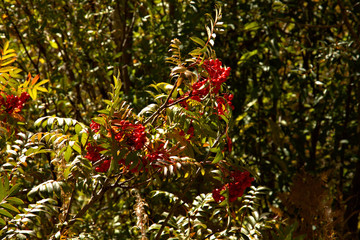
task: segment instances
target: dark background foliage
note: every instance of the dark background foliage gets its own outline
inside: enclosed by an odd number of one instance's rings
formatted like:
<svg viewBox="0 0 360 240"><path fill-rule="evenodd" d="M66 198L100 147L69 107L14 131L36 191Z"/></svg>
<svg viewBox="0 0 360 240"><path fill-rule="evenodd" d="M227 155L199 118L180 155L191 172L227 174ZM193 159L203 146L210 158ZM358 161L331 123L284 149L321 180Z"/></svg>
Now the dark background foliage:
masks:
<svg viewBox="0 0 360 240"><path fill-rule="evenodd" d="M360 26L358 1L263 0L239 1L222 2L225 31L217 36L214 48L225 65L231 67L230 87L234 94L233 157L233 161L250 167L260 175L257 182L270 188L267 207L280 216L296 221L300 224L298 231L316 240L313 225L325 231L321 236L335 235L353 240L358 232L358 218L360 207L360 143L360 106L358 101L360 93L359 70ZM39 115L55 115L61 117L71 117L87 123L103 105L102 99L107 99L113 75L120 76L123 86L123 99L129 101L135 109L141 109L149 103L148 86L155 81L166 81L169 73L165 61L171 39L178 38L182 41L184 50L194 48L188 37L202 34L205 39L204 26L207 22L203 15L214 10L215 1L137 0L101 1L83 0L79 1L11 0L1 0L0 36L11 40L11 45L19 54L17 65L25 72L39 73L41 79L50 79L50 93L40 98L38 108L27 109L33 113L27 121L34 121ZM303 202L319 197L311 194L317 189L326 189L322 196L325 200L306 209L299 204L300 192L305 196ZM316 212L317 222L309 224L301 211ZM323 220L325 207L331 212L331 219ZM301 185L314 181L320 183L306 188ZM331 230L325 229L323 225L331 222L334 226ZM111 200L117 196L107 196Z"/></svg>

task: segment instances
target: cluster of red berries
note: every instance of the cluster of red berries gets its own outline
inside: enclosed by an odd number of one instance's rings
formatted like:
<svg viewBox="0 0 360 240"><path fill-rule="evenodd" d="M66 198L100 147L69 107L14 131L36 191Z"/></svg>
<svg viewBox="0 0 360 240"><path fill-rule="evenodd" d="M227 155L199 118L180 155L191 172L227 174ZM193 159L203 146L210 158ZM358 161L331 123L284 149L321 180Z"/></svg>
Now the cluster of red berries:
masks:
<svg viewBox="0 0 360 240"><path fill-rule="evenodd" d="M208 84L208 80L206 79L204 80L203 80L196 82L192 85L192 94L191 99L195 100L200 102L202 98L209 94L210 88Z"/></svg>
<svg viewBox="0 0 360 240"><path fill-rule="evenodd" d="M100 172L107 172L110 167L110 165L111 161L109 160L104 160L99 166L95 168L95 171Z"/></svg>
<svg viewBox="0 0 360 240"><path fill-rule="evenodd" d="M153 162L155 162L158 164L155 166L160 166L158 165L162 163L166 164L167 162L171 162L170 157L171 156L167 153L165 147L164 149L164 144L160 144L158 148L155 150L146 155L146 163L149 164Z"/></svg>
<svg viewBox="0 0 360 240"><path fill-rule="evenodd" d="M223 66L221 61L217 59L216 60L210 59L212 60L206 60L203 65L204 67L207 71L209 75L209 78L207 79L211 84L213 86L213 90L212 90L214 94L218 94L222 84L223 83L225 82L230 74L230 67L226 68L221 67Z"/></svg>
<svg viewBox="0 0 360 240"><path fill-rule="evenodd" d="M22 93L20 96L20 97L12 95L7 95L5 92L5 100L4 98L1 94L0 97L0 112L8 112L6 113L11 114L14 112L20 112L24 106L27 100L29 99L30 95L26 92L22 92Z"/></svg>
<svg viewBox="0 0 360 240"><path fill-rule="evenodd" d="M164 144L160 144L156 149L149 148L148 147L149 153L144 156L137 164L134 168L130 166L134 163L132 162L127 165L125 163L125 160L121 160L119 163L125 164L128 169L129 168L132 173L141 171L143 170L148 171L147 165L148 166L150 166L154 168L157 168L161 166L161 164L165 164L169 162L171 162L170 157L171 156L167 153L165 147L164 149Z"/></svg>
<svg viewBox="0 0 360 240"><path fill-rule="evenodd" d="M109 131L109 136L114 135L115 140L120 143L125 143L127 148L131 151L143 149L146 141L146 136L145 127L140 124L134 124L126 120L114 121L111 131ZM88 160L94 163L101 159L104 156L99 153L105 149L101 147L94 144L89 143L86 148L87 152L85 156ZM100 172L106 172L110 166L111 160L103 160L99 166L95 168L95 171ZM90 125L91 130L96 133L100 131L101 125L93 121L92 121ZM139 171L141 167L138 165L130 171L134 172ZM125 159L119 161L119 164L125 164ZM125 167L130 167L132 163L130 165Z"/></svg>
<svg viewBox="0 0 360 240"><path fill-rule="evenodd" d="M152 162L156 162L157 164L150 165L153 167L159 167L161 163L169 162L170 161L170 157L168 153L160 146L158 149L152 152L148 153L145 157L141 158L137 161L136 165L134 166L135 163L132 161L127 164L126 163L125 159L122 159L118 161L119 164L124 165L124 170L125 172L128 168L131 173L134 173L139 172L143 170L148 171L147 166L149 166ZM99 169L103 170L102 172L106 172L109 168L110 164L110 161L106 160L105 160L99 168ZM95 169L96 171L100 172L100 171L99 170Z"/></svg>
<svg viewBox="0 0 360 240"><path fill-rule="evenodd" d="M227 109L226 105L230 106L234 111L234 106L232 104L233 94L228 94L226 93L222 96L220 96L216 97L216 102L217 106L216 107L218 114L219 115L224 115L227 110L225 109Z"/></svg>
<svg viewBox="0 0 360 240"><path fill-rule="evenodd" d="M96 133L100 131L100 127L101 125L97 123L92 120L91 124L90 125L91 130Z"/></svg>
<svg viewBox="0 0 360 240"><path fill-rule="evenodd" d="M106 150L105 149L99 146L94 144L88 143L86 148L87 152L87 154L85 156L89 161L94 162L98 161L101 157L100 151Z"/></svg>
<svg viewBox="0 0 360 240"><path fill-rule="evenodd" d="M101 151L106 150L103 148L95 144L88 143L86 148L87 152L86 156L85 154L85 158L86 158L93 163L97 162L98 161L102 158ZM99 166L95 168L95 171L100 172L105 172L109 169L110 165L110 160L105 160L101 162Z"/></svg>
<svg viewBox="0 0 360 240"><path fill-rule="evenodd" d="M233 98L233 94L223 94L221 97L219 93L222 84L226 81L230 74L230 67L222 67L222 62L218 59L213 59L209 60L205 60L202 66L208 72L208 77L200 79L196 82L191 85L191 91L187 92L178 99L178 102L182 97L185 101L180 101L179 104L186 109L188 109L188 105L185 99L191 94L190 99L200 102L210 93L214 95L216 100L217 104L216 110L218 115L224 115L228 105L233 109L235 109L231 102ZM174 102L171 98L169 101L170 104Z"/></svg>
<svg viewBox="0 0 360 240"><path fill-rule="evenodd" d="M128 164L126 164L124 159L120 160L119 163L119 164L123 164L130 172L134 173L139 172L143 170L148 171L147 165L148 166L153 162L161 163L169 159L169 155L160 151L155 151L148 154L144 157L140 159L139 160L136 165L137 166L131 166L135 163L131 162ZM159 164L153 164L152 167L159 167Z"/></svg>
<svg viewBox="0 0 360 240"><path fill-rule="evenodd" d="M228 189L229 193L229 202L234 202L237 198L242 196L246 188L251 186L251 182L254 181L254 178L250 177L250 173L248 172L234 171L230 173L230 182L224 185L220 188L217 188L212 191L212 195L215 201L219 203L225 200L225 196L221 195L221 192Z"/></svg>
<svg viewBox="0 0 360 240"><path fill-rule="evenodd" d="M115 140L119 142L121 142L125 140L125 142L128 146L129 150L138 150L142 149L145 144L146 140L146 138L145 127L141 124L133 124L126 120L122 120L118 123L117 123L115 128L112 129L115 131Z"/></svg>
<svg viewBox="0 0 360 240"><path fill-rule="evenodd" d="M198 81L193 84L192 87L192 94L193 96L191 98L198 101L202 99L204 97L209 94L210 90L210 86L213 94L217 95L219 93L221 86L227 79L230 74L230 68L224 68L222 67L222 63L221 61L217 59L216 60L211 59L211 60L205 60L203 66L208 73L209 77L203 80Z"/></svg>

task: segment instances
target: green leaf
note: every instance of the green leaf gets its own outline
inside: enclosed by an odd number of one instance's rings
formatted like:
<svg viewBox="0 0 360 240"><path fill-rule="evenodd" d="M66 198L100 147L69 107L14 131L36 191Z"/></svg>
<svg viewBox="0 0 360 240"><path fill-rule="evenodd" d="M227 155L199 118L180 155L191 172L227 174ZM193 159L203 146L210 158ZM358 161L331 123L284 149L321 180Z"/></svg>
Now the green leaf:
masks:
<svg viewBox="0 0 360 240"><path fill-rule="evenodd" d="M2 225L6 225L6 223L4 219L0 218L0 224Z"/></svg>
<svg viewBox="0 0 360 240"><path fill-rule="evenodd" d="M68 146L65 152L64 157L65 161L68 162L69 162L72 152L72 150L71 146Z"/></svg>
<svg viewBox="0 0 360 240"><path fill-rule="evenodd" d="M52 128L54 122L56 118L55 117L51 117L49 118L48 118L47 122L47 126L51 128Z"/></svg>
<svg viewBox="0 0 360 240"><path fill-rule="evenodd" d="M72 147L77 153L81 154L81 148L79 144L80 143L75 142L77 143L74 143Z"/></svg>
<svg viewBox="0 0 360 240"><path fill-rule="evenodd" d="M199 48L198 48L194 50L189 53L191 55L200 55L205 52L206 52L207 48L206 45L205 47L201 49Z"/></svg>
<svg viewBox="0 0 360 240"><path fill-rule="evenodd" d="M229 123L229 119L224 115L219 115L221 118L222 119L226 122L225 123L229 124L227 123Z"/></svg>
<svg viewBox="0 0 360 240"><path fill-rule="evenodd" d="M39 187L40 197L41 195L44 199L45 198L49 196L48 193L46 186L46 184L42 183Z"/></svg>
<svg viewBox="0 0 360 240"><path fill-rule="evenodd" d="M65 118L64 120L66 125L71 126L72 126L72 119L70 118Z"/></svg>
<svg viewBox="0 0 360 240"><path fill-rule="evenodd" d="M58 47L57 43L53 41L49 41L50 46L55 49L58 49Z"/></svg>
<svg viewBox="0 0 360 240"><path fill-rule="evenodd" d="M33 100L36 100L37 98L37 91L34 87L34 89L29 89L28 92L30 96Z"/></svg>
<svg viewBox="0 0 360 240"><path fill-rule="evenodd" d="M53 182L52 182L45 184L45 185L47 193L51 196L53 196L54 190L53 186Z"/></svg>
<svg viewBox="0 0 360 240"><path fill-rule="evenodd" d="M112 160L111 158L110 168L109 166L109 171L107 172L111 173L115 170L113 169L117 169L118 162L113 158Z"/></svg>
<svg viewBox="0 0 360 240"><path fill-rule="evenodd" d="M250 52L248 52L242 55L238 63L239 65L245 62L250 59L250 58L258 53L258 50L256 49Z"/></svg>
<svg viewBox="0 0 360 240"><path fill-rule="evenodd" d="M160 224L153 224L149 227L148 231L157 230L159 230L160 229L162 225Z"/></svg>
<svg viewBox="0 0 360 240"><path fill-rule="evenodd" d="M206 173L204 168L201 168L201 173L203 177L205 174Z"/></svg>
<svg viewBox="0 0 360 240"><path fill-rule="evenodd" d="M28 192L27 196L30 201L32 201L34 196L38 191L39 190L39 186L36 186L34 187Z"/></svg>
<svg viewBox="0 0 360 240"><path fill-rule="evenodd" d="M211 39L211 34L212 36L210 28L208 26L204 27L206 28L208 39Z"/></svg>
<svg viewBox="0 0 360 240"><path fill-rule="evenodd" d="M7 209L7 210L19 213L21 212L15 207L10 204L6 203L2 203L1 205L0 203L0 207Z"/></svg>
<svg viewBox="0 0 360 240"><path fill-rule="evenodd" d="M53 191L56 196L60 198L61 196L61 188L59 183L58 182L54 182L52 183L53 189Z"/></svg>
<svg viewBox="0 0 360 240"><path fill-rule="evenodd" d="M21 186L21 184L17 183L19 184L16 184L11 188L7 194L9 196L10 196L17 193L19 190Z"/></svg>
<svg viewBox="0 0 360 240"><path fill-rule="evenodd" d="M212 160L212 164L216 164L217 163L221 160L223 159L223 155L221 151L217 152L217 153L213 161Z"/></svg>
<svg viewBox="0 0 360 240"><path fill-rule="evenodd" d="M18 205L24 204L23 200L20 199L16 197L10 197L6 199L7 201L13 204L17 204Z"/></svg>
<svg viewBox="0 0 360 240"><path fill-rule="evenodd" d="M183 66L176 66L178 67L174 67L172 70L172 74L179 73L184 73L187 69Z"/></svg>
<svg viewBox="0 0 360 240"><path fill-rule="evenodd" d="M36 236L35 232L31 230L16 230L16 233L21 234L25 234L29 235Z"/></svg>
<svg viewBox="0 0 360 240"><path fill-rule="evenodd" d="M34 220L29 219L31 218L25 217L21 219L21 222L24 223L31 223L32 225L33 221ZM32 216L35 217L36 217L36 215ZM26 214L27 215L30 213Z"/></svg>
<svg viewBox="0 0 360 240"><path fill-rule="evenodd" d="M197 37L190 37L191 40L198 44L202 47L206 46L205 45L205 42L201 39Z"/></svg>
<svg viewBox="0 0 360 240"><path fill-rule="evenodd" d="M86 144L88 139L89 134L87 132L83 132L82 134L81 132L80 141L82 146L85 147Z"/></svg>
<svg viewBox="0 0 360 240"><path fill-rule="evenodd" d="M0 215L2 215L6 217L13 218L13 215L8 212L8 211L4 209L0 209Z"/></svg>
<svg viewBox="0 0 360 240"><path fill-rule="evenodd" d="M76 134L79 134L82 129L83 129L81 125L79 123L75 125L75 130Z"/></svg>
<svg viewBox="0 0 360 240"><path fill-rule="evenodd" d="M19 233L17 234L16 235L16 239L22 239L27 240L27 239L26 235Z"/></svg>
<svg viewBox="0 0 360 240"><path fill-rule="evenodd" d="M249 31L254 31L260 28L259 24L257 23L259 22L251 22L249 23L244 26L244 30Z"/></svg>
<svg viewBox="0 0 360 240"><path fill-rule="evenodd" d="M2 181L0 179L0 201L1 201L5 198L7 189L5 189L5 188Z"/></svg>
<svg viewBox="0 0 360 240"><path fill-rule="evenodd" d="M158 104L151 104L149 105L144 108L139 112L138 116L141 116L147 113L154 113L156 110L158 106Z"/></svg>

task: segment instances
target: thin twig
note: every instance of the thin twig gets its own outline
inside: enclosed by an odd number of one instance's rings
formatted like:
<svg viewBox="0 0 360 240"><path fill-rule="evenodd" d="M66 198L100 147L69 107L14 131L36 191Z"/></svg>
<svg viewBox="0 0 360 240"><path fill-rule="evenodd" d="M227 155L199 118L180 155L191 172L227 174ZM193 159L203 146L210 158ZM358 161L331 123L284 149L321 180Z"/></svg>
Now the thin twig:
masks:
<svg viewBox="0 0 360 240"><path fill-rule="evenodd" d="M20 32L17 27L17 25L13 22L10 14L7 8L6 8L4 0L2 0L3 5L5 9L6 13L9 18L10 22L13 26L15 30L24 49L27 56L34 67L36 70L38 75L40 73L39 70L38 66L32 59L27 49L22 37L21 36Z"/></svg>
<svg viewBox="0 0 360 240"><path fill-rule="evenodd" d="M167 107L170 107L179 103L192 97L191 92L190 95L183 98L179 99L172 103L167 105Z"/></svg>
<svg viewBox="0 0 360 240"><path fill-rule="evenodd" d="M133 14L131 22L129 27L126 32L124 39L121 45L122 47L122 49L124 49L129 38L131 32L132 32L136 18L136 11L134 11ZM135 9L137 9L137 3L135 6Z"/></svg>
<svg viewBox="0 0 360 240"><path fill-rule="evenodd" d="M170 99L174 91L177 87L177 83L179 78L178 77L173 86L173 87L170 92L165 102L158 108L156 112L151 115L144 123L145 126L147 124L155 117L163 110L167 107L168 102Z"/></svg>

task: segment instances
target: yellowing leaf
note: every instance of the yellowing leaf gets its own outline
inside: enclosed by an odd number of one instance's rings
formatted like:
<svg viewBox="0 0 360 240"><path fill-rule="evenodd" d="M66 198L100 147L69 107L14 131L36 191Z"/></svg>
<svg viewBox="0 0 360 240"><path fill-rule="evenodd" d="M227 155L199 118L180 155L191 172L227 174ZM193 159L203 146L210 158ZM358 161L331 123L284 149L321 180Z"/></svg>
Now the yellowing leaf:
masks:
<svg viewBox="0 0 360 240"><path fill-rule="evenodd" d="M2 53L2 55L7 55L5 53L7 50L9 46L9 41L6 41L3 48Z"/></svg>
<svg viewBox="0 0 360 240"><path fill-rule="evenodd" d="M0 73L5 73L10 72L10 71L15 69L15 67L9 66L8 67L0 68Z"/></svg>
<svg viewBox="0 0 360 240"><path fill-rule="evenodd" d="M9 54L0 56L0 60L5 60L12 57L16 58L16 53L13 53Z"/></svg>
<svg viewBox="0 0 360 240"><path fill-rule="evenodd" d="M0 65L0 66L4 66L8 65L12 63L17 59L15 58L11 59L10 59L5 62L1 62Z"/></svg>
<svg viewBox="0 0 360 240"><path fill-rule="evenodd" d="M58 46L56 42L52 41L49 42L51 47L55 49L58 49Z"/></svg>
<svg viewBox="0 0 360 240"><path fill-rule="evenodd" d="M48 90L46 88L42 87L37 87L37 90L43 92L48 92Z"/></svg>

